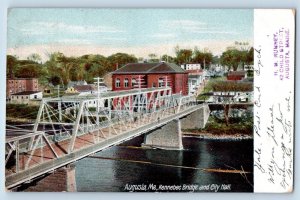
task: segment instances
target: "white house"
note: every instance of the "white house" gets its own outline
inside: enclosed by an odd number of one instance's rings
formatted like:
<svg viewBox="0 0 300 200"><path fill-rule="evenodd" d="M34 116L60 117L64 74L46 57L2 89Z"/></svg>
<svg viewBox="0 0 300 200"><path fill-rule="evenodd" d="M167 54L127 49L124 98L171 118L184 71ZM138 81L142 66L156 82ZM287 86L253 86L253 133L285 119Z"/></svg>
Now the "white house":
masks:
<svg viewBox="0 0 300 200"><path fill-rule="evenodd" d="M101 82L99 84L99 90L100 94L104 92L107 92L109 89L107 85L105 83ZM97 94L98 87L96 82L95 84L94 87L96 89L95 93Z"/></svg>
<svg viewBox="0 0 300 200"><path fill-rule="evenodd" d="M217 91L213 92L213 102L216 103L228 102L235 103L253 103L253 91L240 91L224 92Z"/></svg>
<svg viewBox="0 0 300 200"><path fill-rule="evenodd" d="M189 91L189 95L197 95L197 92L199 88L200 87L204 84L206 73L204 70L186 70L188 73L188 81Z"/></svg>
<svg viewBox="0 0 300 200"><path fill-rule="evenodd" d="M182 64L181 67L182 69L187 70L200 70L201 68L201 64L197 63L193 64L195 63L191 64Z"/></svg>
<svg viewBox="0 0 300 200"><path fill-rule="evenodd" d="M41 100L43 97L43 95L41 91L25 91L17 93L11 95L11 103L24 104L30 103L30 101L37 100Z"/></svg>

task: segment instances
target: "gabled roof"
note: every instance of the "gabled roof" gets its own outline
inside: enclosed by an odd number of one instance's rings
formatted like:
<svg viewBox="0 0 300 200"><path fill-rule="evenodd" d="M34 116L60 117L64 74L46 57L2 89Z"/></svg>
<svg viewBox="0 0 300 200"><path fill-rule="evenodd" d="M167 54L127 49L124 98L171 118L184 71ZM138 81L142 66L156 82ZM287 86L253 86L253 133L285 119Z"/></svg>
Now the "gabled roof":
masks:
<svg viewBox="0 0 300 200"><path fill-rule="evenodd" d="M79 92L84 92L96 90L95 89L93 85L77 85L73 87L75 88L74 89L78 91Z"/></svg>
<svg viewBox="0 0 300 200"><path fill-rule="evenodd" d="M247 71L229 71L228 74L228 76L245 76L246 72Z"/></svg>
<svg viewBox="0 0 300 200"><path fill-rule="evenodd" d="M42 91L22 91L24 92L20 92L12 94L13 95L29 95L39 93Z"/></svg>
<svg viewBox="0 0 300 200"><path fill-rule="evenodd" d="M140 74L159 73L187 73L182 68L173 63L168 63L163 62L159 63L131 63L127 64L121 68L113 72L113 74Z"/></svg>
<svg viewBox="0 0 300 200"><path fill-rule="evenodd" d="M68 87L73 87L77 85L87 85L87 83L84 79L84 81L70 81L67 86Z"/></svg>

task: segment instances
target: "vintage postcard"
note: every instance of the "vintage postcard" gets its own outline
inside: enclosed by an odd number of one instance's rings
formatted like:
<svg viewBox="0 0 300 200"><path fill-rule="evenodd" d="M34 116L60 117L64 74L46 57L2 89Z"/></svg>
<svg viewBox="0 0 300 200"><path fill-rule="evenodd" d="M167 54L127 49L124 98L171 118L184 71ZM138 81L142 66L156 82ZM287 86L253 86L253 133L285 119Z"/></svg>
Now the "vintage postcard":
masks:
<svg viewBox="0 0 300 200"><path fill-rule="evenodd" d="M6 191L19 192L228 192L256 192L285 193L293 191L294 97L295 39L295 10L291 9L133 9L12 8L8 10L7 36L6 111L5 171Z"/></svg>

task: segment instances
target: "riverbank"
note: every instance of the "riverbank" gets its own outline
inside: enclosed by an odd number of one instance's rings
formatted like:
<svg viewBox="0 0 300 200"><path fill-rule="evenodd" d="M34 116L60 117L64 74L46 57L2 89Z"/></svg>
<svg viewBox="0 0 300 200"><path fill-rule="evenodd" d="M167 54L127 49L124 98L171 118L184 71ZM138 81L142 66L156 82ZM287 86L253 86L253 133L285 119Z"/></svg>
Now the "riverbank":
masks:
<svg viewBox="0 0 300 200"><path fill-rule="evenodd" d="M183 133L182 131L183 137L191 137L203 139L221 140L244 140L253 139L253 135L243 134L238 133L234 134L216 134L205 132L196 132L184 131Z"/></svg>

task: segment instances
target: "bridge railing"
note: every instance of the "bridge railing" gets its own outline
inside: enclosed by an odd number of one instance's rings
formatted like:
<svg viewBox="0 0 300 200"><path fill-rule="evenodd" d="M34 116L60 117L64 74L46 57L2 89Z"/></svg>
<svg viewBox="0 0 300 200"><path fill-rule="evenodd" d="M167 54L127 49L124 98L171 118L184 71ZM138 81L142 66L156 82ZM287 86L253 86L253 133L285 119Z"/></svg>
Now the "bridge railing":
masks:
<svg viewBox="0 0 300 200"><path fill-rule="evenodd" d="M90 99L88 100L81 99L80 102L64 103L57 101L55 105L49 100L41 105L33 132L24 136L6 140L6 146L7 150L6 159L6 174L18 173L50 161L56 158L62 157L86 147L90 145L99 143L108 139L154 122L158 122L171 115L175 115L197 104L196 99L192 96L172 95L166 92L157 94L155 99L153 92L149 94L126 96L122 100L118 97L108 98L108 101L102 101L103 105L107 103L106 107L96 110L91 111L89 104ZM85 140L85 144L81 146L75 145L78 140ZM114 101L119 103L113 105Z"/></svg>

